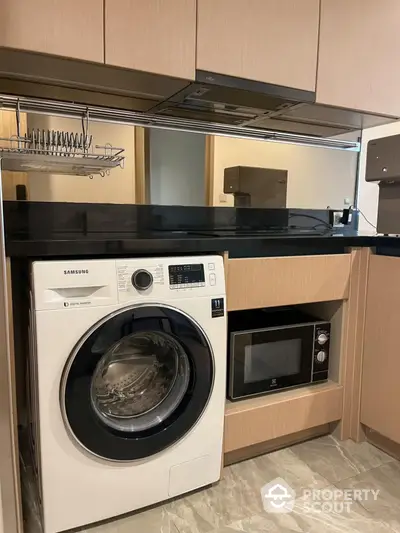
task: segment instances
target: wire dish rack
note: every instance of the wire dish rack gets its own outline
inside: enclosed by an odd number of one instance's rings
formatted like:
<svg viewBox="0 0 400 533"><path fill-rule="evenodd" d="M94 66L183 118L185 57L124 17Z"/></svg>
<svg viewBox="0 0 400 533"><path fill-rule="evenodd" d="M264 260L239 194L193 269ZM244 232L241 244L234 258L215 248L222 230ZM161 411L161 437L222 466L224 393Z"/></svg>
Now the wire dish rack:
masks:
<svg viewBox="0 0 400 533"><path fill-rule="evenodd" d="M110 146L99 146L97 144L92 152L75 151L72 153L66 153L62 151L55 151L47 149L42 149L39 153L36 149L24 148L16 148L0 146L0 158L2 162L1 169L18 172L40 172L84 176L88 176L99 175L104 176L109 174L111 169L118 167L123 167L125 157L121 155L125 149ZM0 141L8 141L15 142L17 139L8 139L0 138Z"/></svg>
<svg viewBox="0 0 400 533"><path fill-rule="evenodd" d="M22 136L20 132L20 117L19 108L17 104L16 115L17 131L16 135L9 137L0 137L0 157L2 169L17 172L39 172L94 177L96 175L104 176L109 174L111 169L124 166L124 149L112 146L109 142L103 145L93 145L93 136L88 134L89 124L89 114L82 118L82 133L63 131L31 129Z"/></svg>

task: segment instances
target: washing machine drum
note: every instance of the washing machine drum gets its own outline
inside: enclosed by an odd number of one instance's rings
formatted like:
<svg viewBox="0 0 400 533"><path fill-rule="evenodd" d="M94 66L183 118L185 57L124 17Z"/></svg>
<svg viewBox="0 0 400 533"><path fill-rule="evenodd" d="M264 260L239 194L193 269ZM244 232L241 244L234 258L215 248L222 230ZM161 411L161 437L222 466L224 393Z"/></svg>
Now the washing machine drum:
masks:
<svg viewBox="0 0 400 533"><path fill-rule="evenodd" d="M66 364L61 383L61 406L66 426L74 439L89 452L106 459L121 461L128 461L150 456L163 450L182 438L196 423L206 407L212 390L214 375L214 361L211 348L203 332L193 320L178 310L162 306L130 307L108 316L96 325L80 340Z"/></svg>

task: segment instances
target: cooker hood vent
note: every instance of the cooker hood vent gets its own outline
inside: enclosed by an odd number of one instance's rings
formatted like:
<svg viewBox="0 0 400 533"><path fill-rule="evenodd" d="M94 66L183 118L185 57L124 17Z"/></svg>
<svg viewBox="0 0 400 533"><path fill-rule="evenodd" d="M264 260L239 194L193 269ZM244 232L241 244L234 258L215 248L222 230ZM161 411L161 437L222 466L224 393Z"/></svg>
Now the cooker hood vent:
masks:
<svg viewBox="0 0 400 533"><path fill-rule="evenodd" d="M193 119L265 130L320 137L328 137L360 130L369 127L376 126L395 121L396 117L382 116L317 104L315 92L258 82L201 71L196 71L196 81L153 108L150 112L171 117Z"/></svg>
<svg viewBox="0 0 400 533"><path fill-rule="evenodd" d="M328 138L282 132L258 128L225 124L218 122L209 122L187 118L173 117L160 114L145 113L122 110L117 110L104 107L87 106L75 103L4 95L0 95L0 108L15 110L18 106L21 112L45 114L49 115L80 119L85 115L89 115L91 121L97 121L163 129L184 131L188 132L266 141L272 141L354 151L359 151L361 144L357 141L351 141L342 139Z"/></svg>
<svg viewBox="0 0 400 533"><path fill-rule="evenodd" d="M316 96L314 91L303 90L197 70L193 81L105 65L22 51L0 48L0 93L26 98L25 105L33 99L45 99L45 104L52 114L65 113L65 101L92 108L104 120L122 120L128 123L193 131L214 134L285 140L289 134L291 142L307 142L301 136L324 138L394 121L397 117L380 116L315 104ZM312 144L319 144L314 140L308 140Z"/></svg>

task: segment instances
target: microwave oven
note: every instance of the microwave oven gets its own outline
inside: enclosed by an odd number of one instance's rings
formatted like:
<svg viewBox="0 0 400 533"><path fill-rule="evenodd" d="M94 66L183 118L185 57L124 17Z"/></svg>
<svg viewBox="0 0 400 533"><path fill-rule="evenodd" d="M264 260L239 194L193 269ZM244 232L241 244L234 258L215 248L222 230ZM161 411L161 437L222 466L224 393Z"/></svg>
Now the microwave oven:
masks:
<svg viewBox="0 0 400 533"><path fill-rule="evenodd" d="M330 323L319 319L295 309L289 308L277 308L229 312L228 319L228 398L233 401L250 396L260 395L328 380L330 337Z"/></svg>

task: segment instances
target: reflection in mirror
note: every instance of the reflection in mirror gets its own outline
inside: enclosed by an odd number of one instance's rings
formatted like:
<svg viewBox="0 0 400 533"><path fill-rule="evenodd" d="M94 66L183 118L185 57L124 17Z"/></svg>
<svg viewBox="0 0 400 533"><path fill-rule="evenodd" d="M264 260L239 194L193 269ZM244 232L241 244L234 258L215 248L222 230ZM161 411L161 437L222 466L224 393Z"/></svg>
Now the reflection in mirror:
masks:
<svg viewBox="0 0 400 533"><path fill-rule="evenodd" d="M209 136L163 130L148 130L144 145L146 166L145 179L147 195L142 203L160 204L261 207L280 207L322 209L330 208L339 209L354 204L358 152L273 142L268 142L227 137ZM359 132L338 136L350 140L358 140Z"/></svg>
<svg viewBox="0 0 400 533"><path fill-rule="evenodd" d="M101 145L108 143L125 148L125 167L113 169L109 176L82 177L30 172L25 175L18 173L4 172L3 191L5 199L14 199L21 196L21 185L25 186L26 198L35 201L86 202L166 205L211 206L284 207L318 209L339 209L355 203L355 193L358 152L273 142L214 136L158 129L148 129L126 125L96 122L92 122L89 127L95 143ZM23 128L32 128L81 132L81 120L34 114L22 115ZM0 135L12 135L15 128L15 113L2 110L0 117ZM358 140L359 131L341 137L350 140Z"/></svg>

